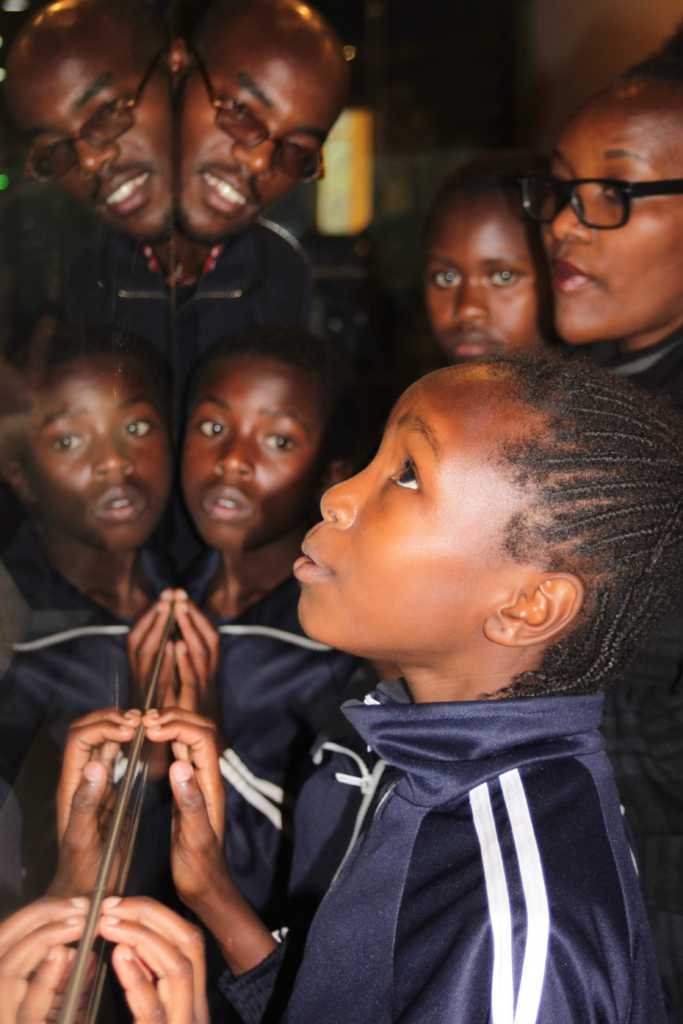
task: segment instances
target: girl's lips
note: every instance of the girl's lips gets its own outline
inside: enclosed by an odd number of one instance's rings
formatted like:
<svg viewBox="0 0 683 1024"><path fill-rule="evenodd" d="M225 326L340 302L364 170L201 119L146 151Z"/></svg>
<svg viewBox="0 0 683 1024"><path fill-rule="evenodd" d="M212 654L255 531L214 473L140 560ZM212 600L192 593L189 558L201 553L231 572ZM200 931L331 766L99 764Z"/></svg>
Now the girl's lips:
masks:
<svg viewBox="0 0 683 1024"><path fill-rule="evenodd" d="M295 562L293 566L293 573L299 582L306 583L316 582L330 578L332 574L330 570L314 561L310 556L304 553Z"/></svg>
<svg viewBox="0 0 683 1024"><path fill-rule="evenodd" d="M110 488L98 500L95 507L95 514L98 519L113 525L120 524L125 524L136 521L146 510L147 504L142 494L137 488L131 486Z"/></svg>
<svg viewBox="0 0 683 1024"><path fill-rule="evenodd" d="M552 285L555 290L564 293L573 293L593 283L594 279L570 262L562 260L558 260L553 263Z"/></svg>
<svg viewBox="0 0 683 1024"><path fill-rule="evenodd" d="M222 522L242 522L250 518L254 512L254 507L251 501L237 488L220 485L209 488L201 502L203 510L211 519Z"/></svg>

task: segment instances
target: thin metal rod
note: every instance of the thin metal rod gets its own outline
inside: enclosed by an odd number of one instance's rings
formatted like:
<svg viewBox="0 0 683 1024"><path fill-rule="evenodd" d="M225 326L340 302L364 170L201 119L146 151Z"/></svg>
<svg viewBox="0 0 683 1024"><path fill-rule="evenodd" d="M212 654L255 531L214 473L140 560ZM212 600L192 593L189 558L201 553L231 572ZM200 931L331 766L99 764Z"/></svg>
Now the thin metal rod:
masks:
<svg viewBox="0 0 683 1024"><path fill-rule="evenodd" d="M123 838L122 846L123 850L120 862L120 867L112 891L118 895L124 892L131 864L140 819L144 802L144 796L148 772L148 764L143 760L144 750L140 762L141 770L134 799L133 809L130 813L130 821L127 834ZM107 953L108 944L102 939L94 939L93 949L97 948L97 960L86 1011L81 1024L95 1024L109 964Z"/></svg>
<svg viewBox="0 0 683 1024"><path fill-rule="evenodd" d="M133 785L140 761L145 738L145 728L140 724L131 743L126 770L121 781L112 817L111 827L104 847L85 925L78 947L74 968L65 995L64 1003L58 1020L59 1024L75 1024L83 988L87 974L88 961L96 935L96 930L102 903L107 894L110 878L115 867L117 848L125 822L125 817L133 790ZM165 649L175 624L174 609L171 605L161 641L156 656L142 712L152 708ZM97 1007L92 1007L92 1011L96 1012Z"/></svg>

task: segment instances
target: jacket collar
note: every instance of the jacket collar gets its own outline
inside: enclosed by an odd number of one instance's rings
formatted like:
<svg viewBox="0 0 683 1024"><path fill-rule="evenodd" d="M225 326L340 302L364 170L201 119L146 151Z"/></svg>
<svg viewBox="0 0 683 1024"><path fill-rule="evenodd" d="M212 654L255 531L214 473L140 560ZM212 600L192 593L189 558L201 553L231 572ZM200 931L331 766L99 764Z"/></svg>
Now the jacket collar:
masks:
<svg viewBox="0 0 683 1024"><path fill-rule="evenodd" d="M401 787L407 797L420 804L434 804L452 800L477 785L514 767L561 757L586 755L603 749L603 740L598 730L602 709L602 695L549 697L419 704L413 703L403 681L382 684L362 701L347 701L343 707L344 713L372 750L406 777Z"/></svg>

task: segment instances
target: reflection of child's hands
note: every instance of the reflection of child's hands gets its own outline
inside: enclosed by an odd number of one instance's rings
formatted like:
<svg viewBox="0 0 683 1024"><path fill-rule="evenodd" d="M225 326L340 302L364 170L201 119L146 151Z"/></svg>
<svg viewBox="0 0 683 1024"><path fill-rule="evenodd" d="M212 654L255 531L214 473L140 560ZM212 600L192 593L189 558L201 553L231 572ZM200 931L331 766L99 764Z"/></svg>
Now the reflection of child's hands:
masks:
<svg viewBox="0 0 683 1024"><path fill-rule="evenodd" d="M170 610L174 600L174 590L168 589L162 592L158 601L142 615L131 630L128 637L128 657L140 704L144 700L161 643ZM164 652L154 702L159 706L174 703L175 680L173 643L168 640Z"/></svg>
<svg viewBox="0 0 683 1024"><path fill-rule="evenodd" d="M171 856L173 876L177 891L184 903L194 911L213 934L233 972L240 973L254 967L273 951L275 943L270 933L236 889L227 871L223 847L225 797L219 763L216 727L212 721L180 708L149 712L142 718L148 740L159 743L171 742L177 760L170 767L170 779L175 801Z"/></svg>
<svg viewBox="0 0 683 1024"><path fill-rule="evenodd" d="M171 766L170 777L175 799L171 857L174 881L180 897L190 905L199 896L209 897L218 878L225 873L223 846L224 814L224 791L220 772L215 725L211 721L184 709L174 708L146 714L143 719L148 739L155 743L171 743L175 755L183 758Z"/></svg>
<svg viewBox="0 0 683 1024"><path fill-rule="evenodd" d="M105 900L99 926L100 934L115 945L112 962L135 1022L163 1021L167 1024L208 1024L209 1018L206 997L206 973L202 935L198 929L167 908L153 900L145 898L124 899L113 897Z"/></svg>
<svg viewBox="0 0 683 1024"><path fill-rule="evenodd" d="M179 706L187 710L213 714L213 683L218 662L219 644L218 633L210 622L183 590L163 590L158 602L142 615L129 634L128 651L131 668L140 695L145 696L170 609L173 605L179 639L167 641L154 702L158 707Z"/></svg>
<svg viewBox="0 0 683 1024"><path fill-rule="evenodd" d="M113 707L96 711L78 720L71 726L65 749L62 770L57 790L57 826L60 843L58 871L49 889L51 894L65 896L90 893L94 885L99 864L103 840L113 803L112 771L121 744L131 740L140 721L140 712L134 711L123 713Z"/></svg>
<svg viewBox="0 0 683 1024"><path fill-rule="evenodd" d="M0 924L0 1024L14 1024L18 1021L28 1021L40 1024L52 1018L67 980L74 951L66 946L79 939L83 929L87 904L86 899L43 899L27 906Z"/></svg>
<svg viewBox="0 0 683 1024"><path fill-rule="evenodd" d="M182 590L175 590L175 606L176 622L182 638L174 643L175 662L179 685L177 706L189 711L195 711L216 717L213 702L214 689L213 684L218 662L219 638L217 631L208 619Z"/></svg>

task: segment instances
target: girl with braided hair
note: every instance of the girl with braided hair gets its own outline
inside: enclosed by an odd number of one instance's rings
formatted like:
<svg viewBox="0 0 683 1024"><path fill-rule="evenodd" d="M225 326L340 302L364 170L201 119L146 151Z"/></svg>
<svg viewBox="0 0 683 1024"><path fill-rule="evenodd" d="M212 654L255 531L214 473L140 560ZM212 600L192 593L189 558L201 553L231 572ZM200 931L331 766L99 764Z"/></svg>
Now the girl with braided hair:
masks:
<svg viewBox="0 0 683 1024"><path fill-rule="evenodd" d="M643 902L612 775L600 735L601 689L618 675L670 599L683 568L683 434L678 416L661 403L579 361L503 361L453 366L429 375L409 388L393 410L378 454L362 472L326 491L321 504L323 520L308 532L294 570L302 588L298 614L308 636L366 658L397 664L401 677L342 707L348 720L385 764L377 788L364 800L349 849L308 931L302 956L294 927L280 944L240 896L225 865L217 746L211 723L179 708L150 713L142 719L150 741L182 743L191 755L169 769L177 810L171 861L178 895L216 937L227 966L219 986L247 1024L269 1019L300 1024L423 1024L427 1021L459 1023L662 1024L666 1018ZM324 833L335 799L329 787L348 785L348 773L321 790L313 776L300 792L294 846L307 845L306 820ZM125 941L127 921L147 911L111 905L102 921L103 934L116 943Z"/></svg>

